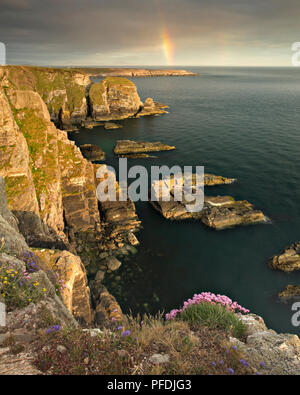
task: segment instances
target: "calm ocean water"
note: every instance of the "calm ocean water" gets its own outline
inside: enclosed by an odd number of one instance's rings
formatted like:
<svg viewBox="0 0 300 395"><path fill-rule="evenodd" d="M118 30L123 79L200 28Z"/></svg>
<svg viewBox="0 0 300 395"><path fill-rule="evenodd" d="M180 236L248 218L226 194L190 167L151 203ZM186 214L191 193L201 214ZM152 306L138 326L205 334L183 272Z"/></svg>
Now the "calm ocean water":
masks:
<svg viewBox="0 0 300 395"><path fill-rule="evenodd" d="M105 280L109 289L117 298L125 312L153 312L180 307L187 298L203 291L225 294L264 318L268 326L276 330L299 333L300 329L291 325L291 303L282 304L276 296L287 284L300 285L300 273L288 274L271 270L267 264L268 258L293 242L300 240L300 69L260 68L200 68L195 70L201 74L197 77L160 77L131 80L137 85L142 100L151 97L170 106L169 113L162 116L120 121L124 129L107 131L100 127L91 130L81 129L79 133L69 134L78 144L90 143L100 145L107 154L107 163L117 167L117 162L112 152L116 139L127 139L164 142L176 146L175 151L157 153L158 159L130 159L128 165L143 164L149 169L151 165L204 165L206 172L237 178L239 183L228 186L206 188L206 193L213 195L229 194L238 199L246 199L253 203L272 219L272 223L231 229L217 232L204 227L200 222L169 222L161 217L148 203L136 203L138 214L143 223L143 230L137 235L141 243L138 253L123 263L120 269Z"/></svg>

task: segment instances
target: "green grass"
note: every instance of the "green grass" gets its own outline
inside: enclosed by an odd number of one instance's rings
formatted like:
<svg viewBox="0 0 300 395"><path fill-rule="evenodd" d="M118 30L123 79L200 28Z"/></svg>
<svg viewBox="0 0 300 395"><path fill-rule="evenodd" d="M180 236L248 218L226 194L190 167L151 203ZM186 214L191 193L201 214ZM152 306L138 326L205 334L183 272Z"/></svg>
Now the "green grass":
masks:
<svg viewBox="0 0 300 395"><path fill-rule="evenodd" d="M133 82L126 78L122 77L106 77L104 81L105 81L108 86L111 87L115 85L133 86L135 86Z"/></svg>
<svg viewBox="0 0 300 395"><path fill-rule="evenodd" d="M242 321L240 319L238 315L232 312L227 310L224 306L218 304L214 305L207 303L201 303L196 305L192 305L179 314L178 315L179 320L187 321L189 323L194 326L204 325L210 327L208 328L225 330L226 332L230 332L233 336L240 339L245 336L246 328Z"/></svg>
<svg viewBox="0 0 300 395"><path fill-rule="evenodd" d="M102 105L104 104L103 95L105 92L105 88L103 82L103 81L101 82L92 84L90 88L89 95L92 104L97 105Z"/></svg>

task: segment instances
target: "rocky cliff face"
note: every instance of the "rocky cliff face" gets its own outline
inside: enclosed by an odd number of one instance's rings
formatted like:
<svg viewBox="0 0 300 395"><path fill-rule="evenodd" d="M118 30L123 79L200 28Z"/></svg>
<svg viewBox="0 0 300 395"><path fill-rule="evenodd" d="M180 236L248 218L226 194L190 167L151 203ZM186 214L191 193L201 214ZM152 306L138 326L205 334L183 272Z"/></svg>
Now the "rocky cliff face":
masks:
<svg viewBox="0 0 300 395"><path fill-rule="evenodd" d="M5 80L5 84L12 87L17 90L28 90L37 92L41 97L47 106L50 114L51 120L55 122L64 124L70 128L73 123L78 123L86 118L88 110L86 94L87 87L91 82L88 76L75 70L19 66L7 66L2 68L2 73Z"/></svg>
<svg viewBox="0 0 300 395"><path fill-rule="evenodd" d="M16 90L11 87L2 87L0 93L1 125L4 129L1 139L0 173L5 179L9 206L18 218L21 225L21 230L30 245L37 246L41 245L46 247L51 245L68 244L68 240L65 230L66 226L74 230L84 230L98 228L100 221L95 190L93 169L92 164L83 158L79 149L67 137L66 133L56 128L51 121L47 107L37 92L32 91Z"/></svg>
<svg viewBox="0 0 300 395"><path fill-rule="evenodd" d="M119 255L119 250L139 243L133 233L137 231L140 225L132 202L114 202L115 204L98 205L96 190L95 166L83 157L81 151L68 137L66 132L59 129L52 123L49 111L49 93L60 76L52 71L46 76L51 79L53 86L49 83L48 96L43 93L43 98L37 90L36 70L20 67L18 73L16 68L2 67L0 71L0 175L4 178L8 205L13 214L10 225L21 232L25 240L18 243L20 255L27 246L46 250L55 249L55 262L60 264L59 274L69 286L65 303L75 316L83 317L86 322L91 320L89 297L85 274L80 273L81 261L90 273L95 276L104 254L114 257ZM94 308L102 311L102 315L110 317L111 306L118 305L113 297L108 297L106 291L98 280L95 291ZM86 80L75 74L74 81L83 86ZM45 251L44 260L52 263ZM3 235L11 230L3 226ZM67 267L66 262L71 262L71 273ZM7 244L13 246L14 241L7 240ZM103 313L106 308L108 313Z"/></svg>
<svg viewBox="0 0 300 395"><path fill-rule="evenodd" d="M99 83L92 83L88 75L84 72L74 69L59 69L42 67L24 66L6 66L0 68L0 72L1 86L8 87L16 91L29 91L38 93L43 101L46 105L50 115L50 119L59 127L66 130L74 130L80 125L85 123L90 116L95 120L112 120L122 119L136 115L141 116L164 113L167 106L155 102L151 99L147 99L144 106L141 101L134 84L126 78L118 77L108 77Z"/></svg>
<svg viewBox="0 0 300 395"><path fill-rule="evenodd" d="M89 95L93 120L114 120L126 118L133 116L141 109L143 104L140 99L135 86L131 81L125 78L113 77L108 77L99 83L93 84L90 88Z"/></svg>
<svg viewBox="0 0 300 395"><path fill-rule="evenodd" d="M92 320L93 315L90 303L90 296L85 269L80 259L67 251L58 251L39 249L34 249L35 256L41 257L34 272L31 276L45 286L46 292L45 297L40 303L52 311L54 318L58 320L61 316L61 321L65 324L76 323L71 315L88 325ZM17 269L21 272L28 270L26 263L26 255L31 251L24 238L20 233L18 227L19 223L15 216L11 213L7 206L7 200L4 185L4 179L0 177L0 237L1 241L0 256L0 268L4 265L8 265ZM56 295L55 286L61 284L62 281L65 289L62 289L62 300ZM29 305L26 309L27 313L33 306ZM17 314L22 316L21 309ZM22 325L25 325L27 321L25 319Z"/></svg>

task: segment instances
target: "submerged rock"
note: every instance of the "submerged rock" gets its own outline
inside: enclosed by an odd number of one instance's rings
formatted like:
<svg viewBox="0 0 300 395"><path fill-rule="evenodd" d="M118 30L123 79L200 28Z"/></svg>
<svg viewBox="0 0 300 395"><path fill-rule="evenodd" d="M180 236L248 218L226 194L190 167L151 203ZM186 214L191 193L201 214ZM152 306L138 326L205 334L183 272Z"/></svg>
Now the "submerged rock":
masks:
<svg viewBox="0 0 300 395"><path fill-rule="evenodd" d="M105 152L98 146L90 144L85 144L80 146L80 149L83 156L90 161L97 161L104 160L105 158Z"/></svg>
<svg viewBox="0 0 300 395"><path fill-rule="evenodd" d="M270 258L269 264L271 268L284 271L286 272L290 272L298 270L300 270L300 243L298 242L297 242L286 248L282 253L278 255L274 255L274 256Z"/></svg>
<svg viewBox="0 0 300 395"><path fill-rule="evenodd" d="M135 153L153 152L158 151L163 151L174 150L176 146L171 146L164 144L160 142L149 142L125 140L118 140L114 149L114 153L118 155L124 154Z"/></svg>

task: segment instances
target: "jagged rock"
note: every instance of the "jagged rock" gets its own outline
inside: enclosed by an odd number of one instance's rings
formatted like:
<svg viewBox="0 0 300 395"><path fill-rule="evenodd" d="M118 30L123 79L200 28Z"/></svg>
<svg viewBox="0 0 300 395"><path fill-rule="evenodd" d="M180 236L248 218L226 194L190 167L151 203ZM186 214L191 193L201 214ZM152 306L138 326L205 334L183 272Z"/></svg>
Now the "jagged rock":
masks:
<svg viewBox="0 0 300 395"><path fill-rule="evenodd" d="M42 249L44 250L34 250L35 254L57 275L58 280L60 280L65 287L61 293L63 302L73 316L78 319L83 321L88 324L91 323L93 317L90 302L90 291L87 285L87 279L85 267L82 263L80 258L67 251L57 251Z"/></svg>
<svg viewBox="0 0 300 395"><path fill-rule="evenodd" d="M286 272L290 272L298 270L300 270L300 242L292 244L290 247L288 247L278 255L275 255L271 258L270 259L269 264L271 268L284 271Z"/></svg>
<svg viewBox="0 0 300 395"><path fill-rule="evenodd" d="M140 153L158 151L163 151L174 150L175 148L174 146L170 146L159 142L146 142L126 140L118 140L114 149L114 154L119 155L131 153Z"/></svg>
<svg viewBox="0 0 300 395"><path fill-rule="evenodd" d="M264 331L260 331L248 336L245 343L234 338L230 338L231 343L237 347L246 357L251 362L251 366L256 366L256 370L264 374L273 375L300 375L300 340L297 335L285 334L278 334L272 330L266 330ZM262 369L258 368L263 362L264 368Z"/></svg>
<svg viewBox="0 0 300 395"><path fill-rule="evenodd" d="M156 102L151 98L147 98L144 103L142 109L136 116L139 117L143 116L156 115L163 114L167 112L165 109L169 107L168 106L161 103Z"/></svg>
<svg viewBox="0 0 300 395"><path fill-rule="evenodd" d="M103 285L98 285L94 284L95 289L92 291L93 297L95 301L96 306L95 319L95 323L102 327L113 320L118 321L122 321L123 317L121 309L116 300L107 290Z"/></svg>
<svg viewBox="0 0 300 395"><path fill-rule="evenodd" d="M87 160L92 161L97 161L104 160L105 158L105 154L102 149L98 146L90 144L85 144L80 146L80 149L83 155Z"/></svg>
<svg viewBox="0 0 300 395"><path fill-rule="evenodd" d="M118 269L121 265L121 262L117 259L114 257L110 257L103 261L103 263L107 268L110 271L114 271Z"/></svg>
<svg viewBox="0 0 300 395"><path fill-rule="evenodd" d="M122 125L110 122L106 122L104 126L105 129L107 130L118 129L123 127Z"/></svg>
<svg viewBox="0 0 300 395"><path fill-rule="evenodd" d="M266 331L268 329L267 328L263 319L263 318L257 315L253 314L247 314L245 315L241 315L240 318L244 325L245 325L246 329L245 335L247 336L252 335L258 332Z"/></svg>
<svg viewBox="0 0 300 395"><path fill-rule="evenodd" d="M95 176L97 176L97 172L100 168L111 180L114 184L116 188L116 201L100 201L99 203L101 212L103 216L103 222L109 237L114 238L120 237L127 242L128 236L129 233L138 231L141 223L138 219L134 203L129 199L125 201L119 201L119 192L120 194L119 186L114 173L108 170L107 165L94 165L95 172ZM97 184L105 180L107 177L101 178L96 178L96 182Z"/></svg>
<svg viewBox="0 0 300 395"><path fill-rule="evenodd" d="M136 246L139 245L139 242L136 236L132 233L128 233L128 241L132 246Z"/></svg>
<svg viewBox="0 0 300 395"><path fill-rule="evenodd" d="M287 300L291 299L300 300L300 286L288 285L287 285L285 289L277 295L283 300Z"/></svg>

